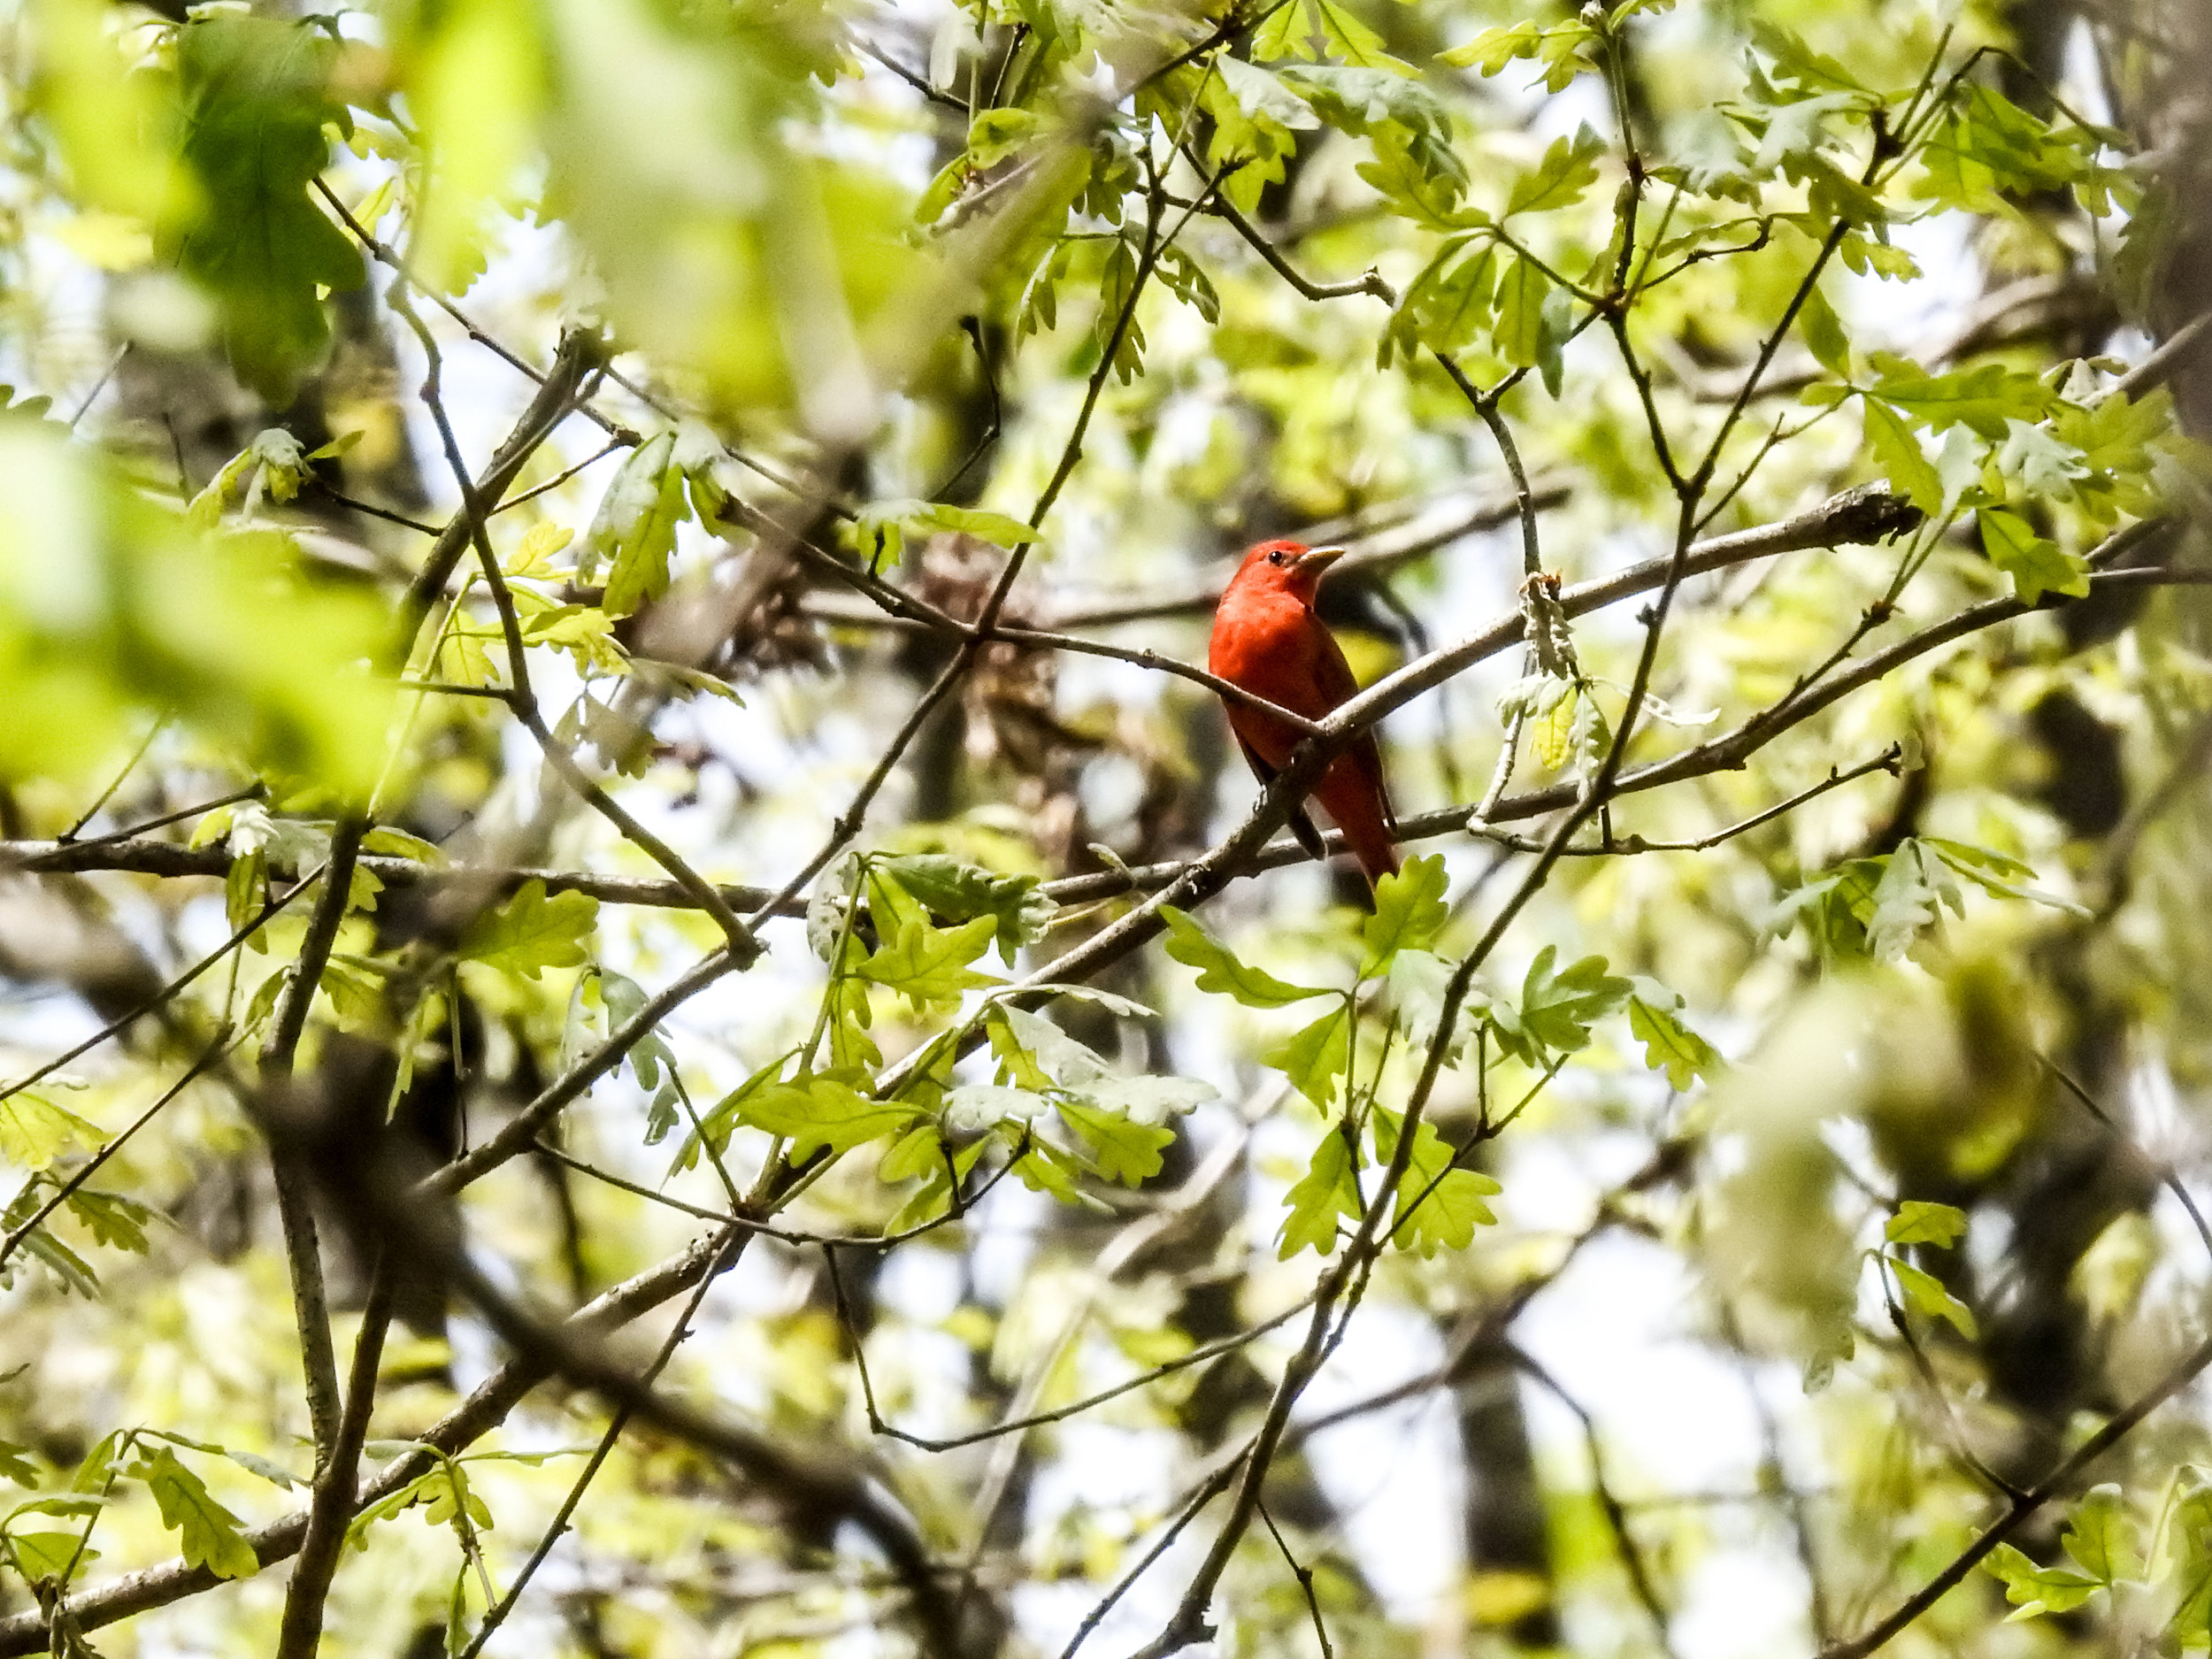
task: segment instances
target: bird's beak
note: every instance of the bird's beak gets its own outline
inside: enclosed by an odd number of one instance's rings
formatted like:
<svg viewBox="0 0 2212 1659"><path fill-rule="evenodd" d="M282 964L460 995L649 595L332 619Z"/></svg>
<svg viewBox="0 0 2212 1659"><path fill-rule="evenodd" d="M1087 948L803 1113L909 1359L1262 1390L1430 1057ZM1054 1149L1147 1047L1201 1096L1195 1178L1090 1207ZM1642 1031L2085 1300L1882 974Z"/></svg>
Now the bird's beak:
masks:
<svg viewBox="0 0 2212 1659"><path fill-rule="evenodd" d="M1295 561L1295 568L1302 573L1309 573L1317 578L1345 555L1347 549L1340 546L1325 546L1310 549Z"/></svg>

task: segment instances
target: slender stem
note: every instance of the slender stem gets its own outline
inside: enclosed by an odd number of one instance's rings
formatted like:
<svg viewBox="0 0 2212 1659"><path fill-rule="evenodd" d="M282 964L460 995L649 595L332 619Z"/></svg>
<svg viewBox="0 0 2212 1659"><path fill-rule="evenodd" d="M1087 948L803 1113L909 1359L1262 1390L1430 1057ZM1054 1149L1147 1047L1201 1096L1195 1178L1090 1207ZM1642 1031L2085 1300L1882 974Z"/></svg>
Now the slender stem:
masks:
<svg viewBox="0 0 2212 1659"><path fill-rule="evenodd" d="M341 1427L341 1401L312 1201L313 1171L296 1151L273 1137L271 1161L292 1287L319 1481L337 1451ZM334 833L324 885L260 1056L262 1113L295 1111L296 1105L287 1100L300 1039L336 936L349 907L354 862L367 825L357 815L342 818Z"/></svg>
<svg viewBox="0 0 2212 1659"><path fill-rule="evenodd" d="M320 1642L327 1599L356 1508L358 1468L376 1396L382 1349L394 1312L396 1275L392 1252L380 1246L376 1251L361 1323L351 1358L343 1413L329 1452L319 1470L297 1562L287 1590L275 1659L313 1659Z"/></svg>

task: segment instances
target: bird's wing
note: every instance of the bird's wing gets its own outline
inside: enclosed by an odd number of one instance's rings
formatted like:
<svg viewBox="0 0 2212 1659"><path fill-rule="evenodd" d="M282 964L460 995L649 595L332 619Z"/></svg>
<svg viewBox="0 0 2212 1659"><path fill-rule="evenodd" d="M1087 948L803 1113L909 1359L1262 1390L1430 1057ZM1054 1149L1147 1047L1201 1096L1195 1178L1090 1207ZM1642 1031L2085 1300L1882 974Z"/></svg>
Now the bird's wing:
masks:
<svg viewBox="0 0 2212 1659"><path fill-rule="evenodd" d="M1314 628L1315 646L1312 667L1314 680L1322 695L1325 710L1332 710L1356 695L1359 687L1340 647L1330 631L1316 618ZM1381 804L1385 821L1394 824L1394 814L1390 803L1379 751L1371 726L1344 752L1365 782L1372 787Z"/></svg>
<svg viewBox="0 0 2212 1659"><path fill-rule="evenodd" d="M1302 803L1290 815L1289 826L1299 843L1314 859L1325 859L1326 849L1320 833ZM1264 787L1271 785L1279 770L1266 763L1250 743L1239 735L1237 741L1249 765Z"/></svg>

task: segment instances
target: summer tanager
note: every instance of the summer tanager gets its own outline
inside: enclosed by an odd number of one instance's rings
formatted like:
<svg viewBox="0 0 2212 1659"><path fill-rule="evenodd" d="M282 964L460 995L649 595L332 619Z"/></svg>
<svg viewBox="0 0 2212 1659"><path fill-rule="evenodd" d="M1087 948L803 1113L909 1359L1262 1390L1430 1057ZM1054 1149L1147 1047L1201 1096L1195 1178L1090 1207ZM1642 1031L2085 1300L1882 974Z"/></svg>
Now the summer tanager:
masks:
<svg viewBox="0 0 2212 1659"><path fill-rule="evenodd" d="M1319 580L1344 550L1278 539L1251 547L1217 605L1208 660L1211 673L1299 715L1317 721L1355 694L1357 686L1342 650L1313 607ZM1371 730L1334 757L1310 794L1343 833L1371 885L1400 867L1389 825L1391 816L1379 749ZM1296 727L1248 704L1225 698L1228 719L1245 757L1264 786L1283 768L1304 735ZM1325 855L1322 838L1302 806L1290 821L1295 835L1316 858Z"/></svg>

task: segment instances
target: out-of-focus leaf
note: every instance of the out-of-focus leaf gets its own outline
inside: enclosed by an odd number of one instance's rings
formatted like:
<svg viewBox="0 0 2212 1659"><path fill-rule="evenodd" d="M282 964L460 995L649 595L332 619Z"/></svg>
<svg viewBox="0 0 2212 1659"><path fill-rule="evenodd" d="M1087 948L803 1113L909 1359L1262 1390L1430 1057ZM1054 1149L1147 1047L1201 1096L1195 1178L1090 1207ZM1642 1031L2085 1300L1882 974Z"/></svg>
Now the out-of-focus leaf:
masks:
<svg viewBox="0 0 2212 1659"><path fill-rule="evenodd" d="M2004 1583L2007 1600L2018 1609L2009 1616L2008 1622L2030 1619L2042 1615L2066 1612L2085 1603L2101 1586L2097 1580L2065 1568L2042 1568L2014 1546L2001 1543L1982 1561L1984 1570Z"/></svg>
<svg viewBox="0 0 2212 1659"><path fill-rule="evenodd" d="M1931 1243L1946 1248L1955 1245L1966 1231L1966 1213L1954 1206L1925 1201L1908 1200L1901 1203L1896 1213L1885 1224L1885 1240L1893 1244Z"/></svg>
<svg viewBox="0 0 2212 1659"><path fill-rule="evenodd" d="M94 1124L42 1094L19 1089L0 1099L0 1156L19 1167L33 1171L42 1170L74 1146L91 1152L106 1144L107 1135Z"/></svg>
<svg viewBox="0 0 2212 1659"><path fill-rule="evenodd" d="M1935 1277L1892 1256L1886 1260L1909 1308L1932 1319L1939 1318L1952 1325L1961 1336L1970 1341L1978 1339L1978 1324L1971 1310L1955 1297Z"/></svg>
<svg viewBox="0 0 2212 1659"><path fill-rule="evenodd" d="M180 29L175 51L183 121L182 156L199 180L209 208L203 222L186 234L176 251L183 271L206 285L217 299L231 361L240 375L280 406L288 402L297 376L321 355L329 334L318 289L357 288L365 274L359 250L309 196L309 187L328 164L325 122L346 118L328 89L338 43L324 25L220 12L198 17Z"/></svg>

